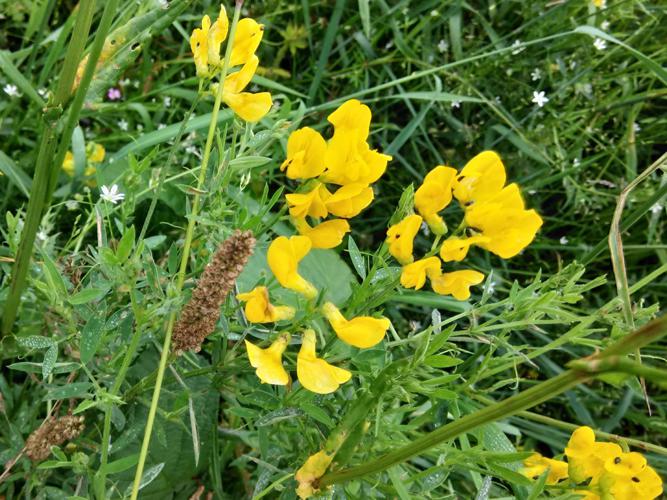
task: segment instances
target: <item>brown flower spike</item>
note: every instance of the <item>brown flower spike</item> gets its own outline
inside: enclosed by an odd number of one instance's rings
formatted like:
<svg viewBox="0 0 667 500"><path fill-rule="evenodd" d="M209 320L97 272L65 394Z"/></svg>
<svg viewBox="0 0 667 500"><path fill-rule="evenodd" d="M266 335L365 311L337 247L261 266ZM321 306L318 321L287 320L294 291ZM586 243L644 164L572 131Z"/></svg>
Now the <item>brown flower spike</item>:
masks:
<svg viewBox="0 0 667 500"><path fill-rule="evenodd" d="M59 445L67 441L74 439L79 436L84 429L84 416L67 415L59 418L53 416L44 421L41 426L30 435L27 440L25 446L25 453L32 461L42 461L49 457L51 447Z"/></svg>
<svg viewBox="0 0 667 500"><path fill-rule="evenodd" d="M236 279L242 271L253 251L256 241L251 231L237 231L222 243L203 272L190 300L181 311L181 315L174 328L172 349L177 355L189 350L198 352L205 338L214 331L220 315L220 307L233 287Z"/></svg>

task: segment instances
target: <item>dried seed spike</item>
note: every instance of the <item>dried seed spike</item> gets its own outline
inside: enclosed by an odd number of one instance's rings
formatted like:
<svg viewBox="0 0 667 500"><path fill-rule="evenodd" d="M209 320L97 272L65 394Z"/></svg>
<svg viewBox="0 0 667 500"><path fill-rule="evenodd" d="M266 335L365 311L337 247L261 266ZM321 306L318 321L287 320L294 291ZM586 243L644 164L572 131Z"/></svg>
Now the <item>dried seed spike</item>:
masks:
<svg viewBox="0 0 667 500"><path fill-rule="evenodd" d="M49 457L52 446L56 446L73 439L79 436L84 429L84 417L69 414L59 418L53 416L44 421L41 426L31 434L26 441L25 450L27 456L34 461L41 461Z"/></svg>
<svg viewBox="0 0 667 500"><path fill-rule="evenodd" d="M220 316L220 307L233 287L236 280L242 271L253 251L256 241L251 231L237 231L222 243L204 270L190 300L183 308L174 329L172 340L172 350L179 355L185 351L190 350L198 352L205 338L213 332Z"/></svg>

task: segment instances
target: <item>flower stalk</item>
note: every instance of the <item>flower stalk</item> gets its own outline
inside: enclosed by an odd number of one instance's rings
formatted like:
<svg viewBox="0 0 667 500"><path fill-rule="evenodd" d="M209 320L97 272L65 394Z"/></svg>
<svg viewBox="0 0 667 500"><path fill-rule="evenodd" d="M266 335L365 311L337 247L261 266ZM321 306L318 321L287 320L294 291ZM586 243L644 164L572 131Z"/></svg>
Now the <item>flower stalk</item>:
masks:
<svg viewBox="0 0 667 500"><path fill-rule="evenodd" d="M194 232L195 225L201 202L201 194L206 180L207 170L218 121L218 116L222 100L225 79L228 72L235 32L240 16L242 1L237 0L227 42L224 62L219 79L220 83L217 90L201 164L199 175L186 231L185 240L176 282L176 292L180 293L184 284ZM176 320L177 311L173 311L170 315L168 322L159 363L154 389L148 415L139 458L132 487L131 500L137 499L149 447L160 394L170 350L172 335Z"/></svg>

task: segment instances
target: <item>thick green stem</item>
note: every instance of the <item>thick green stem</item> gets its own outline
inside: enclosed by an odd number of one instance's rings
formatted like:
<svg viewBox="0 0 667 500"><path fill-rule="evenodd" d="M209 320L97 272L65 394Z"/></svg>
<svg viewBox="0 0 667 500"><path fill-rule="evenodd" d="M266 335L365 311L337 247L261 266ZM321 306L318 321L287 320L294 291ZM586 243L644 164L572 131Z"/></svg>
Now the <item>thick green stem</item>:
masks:
<svg viewBox="0 0 667 500"><path fill-rule="evenodd" d="M401 448L363 465L327 474L320 479L319 488L382 471L480 426L500 419L509 417L543 402L597 376L601 373L623 372L628 367L624 361L619 358L658 339L667 333L667 317L663 317L650 323L644 327L607 348L597 356L570 364L578 367L566 371L554 378L537 385L505 400L476 411L421 437ZM636 363L631 369L636 369Z"/></svg>
<svg viewBox="0 0 667 500"><path fill-rule="evenodd" d="M234 37L240 14L241 2L237 0L227 42L226 50L223 67L221 71L219 83L201 164L200 172L188 222L185 239L176 285L176 292L180 293L184 284L196 220L200 205L200 195L206 179L207 169L218 120L218 115L222 100L224 85L229 66ZM159 363L155 386L148 415L139 458L132 489L131 500L137 500L140 485L151 439L152 430L157 410L160 393L169 355L171 340L177 312L170 313Z"/></svg>
<svg viewBox="0 0 667 500"><path fill-rule="evenodd" d="M95 7L95 0L83 0L80 4L73 33L68 48L53 100L47 104L43 115L42 132L25 222L13 269L10 287L3 315L2 328L2 335L8 334L11 330L15 320L28 272L34 243L46 202L50 197L49 188L51 175L49 168L59 168L52 163L56 146L56 140L58 125L63 115L63 108L69 99L77 68L87 40Z"/></svg>

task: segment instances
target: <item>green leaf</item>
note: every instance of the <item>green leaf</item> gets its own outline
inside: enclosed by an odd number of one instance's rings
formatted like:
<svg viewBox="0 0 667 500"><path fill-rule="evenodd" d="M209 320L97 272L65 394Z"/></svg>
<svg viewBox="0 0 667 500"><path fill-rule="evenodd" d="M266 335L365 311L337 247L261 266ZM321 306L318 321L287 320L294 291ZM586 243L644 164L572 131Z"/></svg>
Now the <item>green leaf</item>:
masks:
<svg viewBox="0 0 667 500"><path fill-rule="evenodd" d="M68 297L67 289L64 278L61 275L57 267L51 258L44 252L42 253L43 263L43 267L47 283L50 289L54 291L57 297Z"/></svg>
<svg viewBox="0 0 667 500"><path fill-rule="evenodd" d="M73 305L79 305L84 304L101 299L106 295L109 289L108 286L104 288L87 288L80 291L69 297L68 302Z"/></svg>
<svg viewBox="0 0 667 500"><path fill-rule="evenodd" d="M42 373L43 379L47 379L52 372L54 367L57 360L58 352L58 346L55 342L45 352L43 361L42 366Z"/></svg>
<svg viewBox="0 0 667 500"><path fill-rule="evenodd" d="M92 387L92 383L88 382L79 382L75 383L71 383L61 386L50 386L47 393L43 398L43 400L58 400L72 398L80 398L88 395L88 390Z"/></svg>
<svg viewBox="0 0 667 500"><path fill-rule="evenodd" d="M242 156L229 161L229 167L238 170L247 170L259 167L268 163L273 160L267 157L261 156Z"/></svg>
<svg viewBox="0 0 667 500"><path fill-rule="evenodd" d="M109 463L106 465L105 470L106 474L113 474L122 472L131 468L138 462L139 454L133 454Z"/></svg>
<svg viewBox="0 0 667 500"><path fill-rule="evenodd" d="M447 368L455 366L463 362L463 360L451 356L443 355L430 355L425 360L425 364L432 367L441 368Z"/></svg>
<svg viewBox="0 0 667 500"><path fill-rule="evenodd" d="M22 337L17 337L16 341L18 345L26 349L45 349L50 347L54 344L54 340L43 336L32 335L34 336Z"/></svg>
<svg viewBox="0 0 667 500"><path fill-rule="evenodd" d="M7 156L4 152L0 151L0 171L7 176L8 180L15 184L26 197L30 197L30 191L32 183L30 178L21 168L17 166L11 158Z"/></svg>
<svg viewBox="0 0 667 500"><path fill-rule="evenodd" d="M93 315L88 321L81 332L80 345L80 359L83 364L87 364L94 356L97 350L103 335L105 322L103 318L97 315Z"/></svg>
<svg viewBox="0 0 667 500"><path fill-rule="evenodd" d="M116 257L121 263L127 260L134 246L135 238L135 229L134 225L127 229L126 229L118 245L116 252Z"/></svg>
<svg viewBox="0 0 667 500"><path fill-rule="evenodd" d="M9 365L8 368L10 369L27 373L41 373L42 369L43 363L29 362L20 362ZM69 373L80 368L81 364L72 362L65 362L61 363L55 363L50 372L54 374Z"/></svg>
<svg viewBox="0 0 667 500"><path fill-rule="evenodd" d="M335 426L335 422L331 418L322 408L310 403L302 402L300 405L301 409L310 417L319 422L325 425L330 429L331 429Z"/></svg>
<svg viewBox="0 0 667 500"><path fill-rule="evenodd" d="M362 279L366 279L366 272L365 263L363 258L352 236L348 236L348 252L353 265L358 274Z"/></svg>

